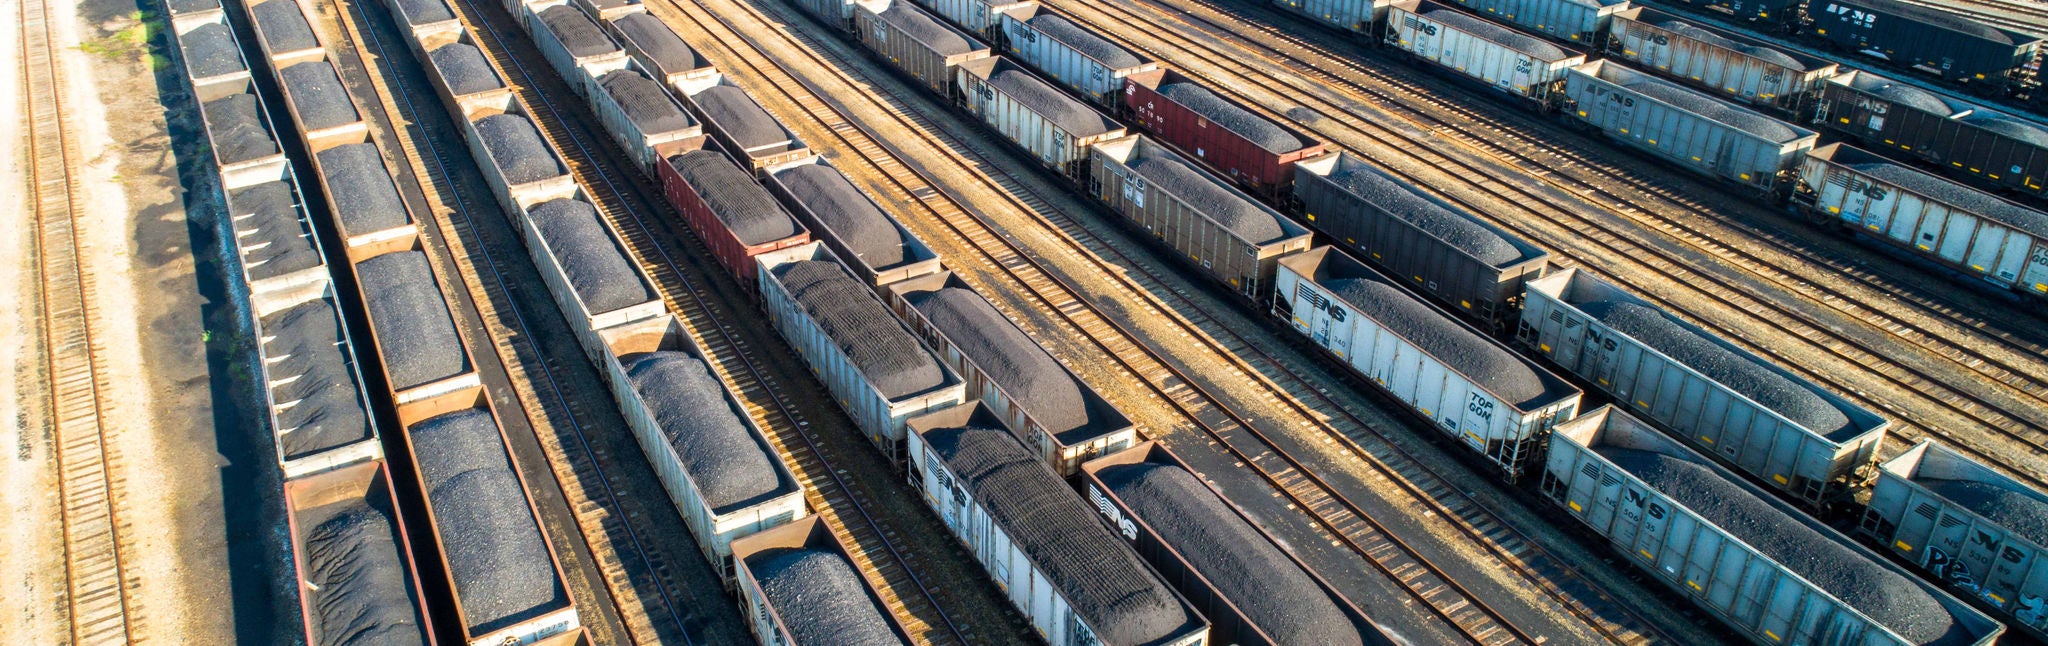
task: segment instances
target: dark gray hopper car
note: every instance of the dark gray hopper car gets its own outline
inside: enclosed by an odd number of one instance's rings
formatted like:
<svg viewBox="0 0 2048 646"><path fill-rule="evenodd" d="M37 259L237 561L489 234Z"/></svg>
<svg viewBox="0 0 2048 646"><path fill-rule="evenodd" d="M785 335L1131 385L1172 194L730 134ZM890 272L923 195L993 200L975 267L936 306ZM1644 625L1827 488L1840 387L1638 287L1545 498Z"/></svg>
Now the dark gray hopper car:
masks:
<svg viewBox="0 0 2048 646"><path fill-rule="evenodd" d="M1986 185L2036 196L2048 191L2048 126L2032 120L2002 113L1858 70L1831 78L1824 88L1817 118L1829 128L1861 142L1872 150L1925 161L1953 175Z"/></svg>
<svg viewBox="0 0 2048 646"><path fill-rule="evenodd" d="M967 397L981 400L1061 475L1073 475L1087 459L1123 449L1139 440L1133 422L1036 343L1023 330L951 272L944 271L892 284L890 291L898 316L910 324L969 385Z"/></svg>
<svg viewBox="0 0 2048 646"><path fill-rule="evenodd" d="M612 19L610 23L620 42L629 55L654 74L663 85L680 92L682 82L716 75L716 69L678 36L660 19L643 12L636 12Z"/></svg>
<svg viewBox="0 0 2048 646"><path fill-rule="evenodd" d="M1806 11L1813 32L1841 48L1871 55L1957 83L1982 84L1997 88L2016 88L2034 83L2044 41L2042 37L1998 28L1954 13L1890 0L1813 0Z"/></svg>
<svg viewBox="0 0 2048 646"><path fill-rule="evenodd" d="M1609 405L1558 427L1554 433L1541 492L1602 537L1627 561L1757 643L1965 646L1996 643L2005 627L1770 495L1637 419Z"/></svg>
<svg viewBox="0 0 2048 646"><path fill-rule="evenodd" d="M924 491L924 499L965 543L1019 610L1053 646L1189 646L1208 643L1208 622L1139 558L1123 540L1098 521L1077 494L982 405L972 403L920 417L911 422L911 480Z"/></svg>
<svg viewBox="0 0 2048 646"><path fill-rule="evenodd" d="M217 163L224 167L269 158L282 153L273 135L259 99L253 93L241 92L206 102L200 107Z"/></svg>
<svg viewBox="0 0 2048 646"><path fill-rule="evenodd" d="M1110 528L1132 543L1136 552L1211 621L1210 643L1255 646L1306 644L1318 646L1384 646L1403 642L1388 637L1363 611L1284 549L1237 506L1214 491L1163 445L1150 441L1088 462L1080 468L1088 503L1098 511Z"/></svg>
<svg viewBox="0 0 2048 646"><path fill-rule="evenodd" d="M1309 249L1312 235L1305 229L1169 149L1141 134L1091 146L1089 193L1240 294L1258 303L1268 299L1280 257Z"/></svg>
<svg viewBox="0 0 2048 646"><path fill-rule="evenodd" d="M1404 285L1425 294L1496 331L1509 330L1516 319L1525 281L1541 276L1549 264L1550 253L1488 223L1466 209L1424 193L1348 153L1340 152L1295 164L1294 192L1303 204L1303 215L1309 226L1340 242L1343 246L1402 280Z"/></svg>
<svg viewBox="0 0 2048 646"><path fill-rule="evenodd" d="M833 644L908 645L911 640L866 580L855 570L846 549L821 518L815 516L734 541L733 549L740 595L752 630L761 643L800 646Z"/></svg>

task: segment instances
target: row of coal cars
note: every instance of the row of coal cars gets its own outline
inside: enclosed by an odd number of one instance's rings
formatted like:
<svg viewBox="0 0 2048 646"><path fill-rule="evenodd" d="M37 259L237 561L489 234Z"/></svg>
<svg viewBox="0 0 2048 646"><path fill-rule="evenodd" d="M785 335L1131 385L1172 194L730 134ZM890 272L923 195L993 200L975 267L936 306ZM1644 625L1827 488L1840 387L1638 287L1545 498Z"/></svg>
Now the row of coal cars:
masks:
<svg viewBox="0 0 2048 646"><path fill-rule="evenodd" d="M457 634L467 643L572 644L581 634L579 617L491 404L420 237L419 223L396 186L383 148L343 85L331 51L307 18L311 9L291 0L266 0L237 8L209 0L169 2L173 32L204 123L226 201L227 256L234 259L256 346L254 378L262 391L268 429L275 438L306 638L309 643L430 643ZM282 97L289 124L272 120L264 95ZM428 610L429 595L452 595L453 616ZM298 172L287 149L304 150L311 173ZM236 40L233 24L245 20L254 42ZM426 519L404 519L421 509Z"/></svg>
<svg viewBox="0 0 2048 646"><path fill-rule="evenodd" d="M1760 643L1984 643L1997 639L2004 626L1801 513L1835 504L1867 485L1871 473L1912 472L1897 461L1873 468L1889 421L1582 270L1551 267L1547 253L1347 153L1341 153L1152 63L1043 6L939 1L928 7L857 0L849 5L805 0L795 3L977 118L998 135L1233 291L1240 293L1510 480L1541 469L1539 489L1646 570ZM1661 443L1642 449L1685 464L1693 480L1672 480L1599 456L1600 429L1655 429ZM2048 580L2027 570L1993 592L1964 589L2033 632L2042 627L2033 602ZM1972 480L2039 505L2048 497L1982 466ZM1718 507L1690 494L1703 479L1746 496L1740 509ZM1301 221L1342 246L1310 248L1306 230L1254 196L1298 205ZM1580 385L1592 387L1616 403L1580 415ZM1901 538L1908 562L1921 567L1924 536ZM1883 523L1896 506L1870 509L1873 533L1899 533ZM1883 573L1885 586L1865 588L1840 572ZM1785 551L1779 530L1794 531L1813 553ZM1964 460L1959 454L1930 444L1911 452ZM2008 540L2029 564L2040 544ZM1488 334L1504 334L1537 359L1514 352ZM1011 56L990 56L976 36L993 41ZM934 471L921 477L951 483L958 474ZM1149 134L1128 135L1111 113ZM1913 480L1880 476L1880 490ZM1681 532L1666 531L1681 513L1690 519ZM1942 513L1972 514L1960 499ZM1957 208L1962 204L1929 201L1922 209ZM954 84L935 81L950 66ZM1567 383L1544 365L1578 378Z"/></svg>
<svg viewBox="0 0 2048 646"><path fill-rule="evenodd" d="M663 193L731 277L756 291L770 323L795 349L863 435L900 466L1043 635L1056 644L1297 643L1299 635L1333 633L1340 643L1363 643L1377 631L1361 611L1315 578L1212 490L1170 491L1232 522L1232 540L1218 544L1202 526L1183 525L1153 542L1145 559L1104 523L1065 478L1113 456L1172 473L1176 483L1196 482L1194 474L1155 445L1140 444L1132 421L1075 376L940 261L933 251L640 5L542 1L511 5L555 72L586 100L598 123ZM485 119L524 114L524 99L455 92L449 47L468 47L468 35L415 38L414 53L430 71L451 114L464 121L477 160L554 296L610 384L623 416L706 558L738 593L750 627L763 644L907 643L910 639L838 537L806 507L801 484L679 319L669 313L615 230L572 177L557 187L563 156L543 137L510 147L481 125ZM1270 630L1311 630L1267 635L1265 621L1293 621L1251 601L1275 595L1341 624L1279 624ZM1219 576L1242 563L1316 586L1272 591L1263 579ZM1131 511L1122 531L1135 538L1139 519L1164 512ZM511 71L484 65L495 87Z"/></svg>

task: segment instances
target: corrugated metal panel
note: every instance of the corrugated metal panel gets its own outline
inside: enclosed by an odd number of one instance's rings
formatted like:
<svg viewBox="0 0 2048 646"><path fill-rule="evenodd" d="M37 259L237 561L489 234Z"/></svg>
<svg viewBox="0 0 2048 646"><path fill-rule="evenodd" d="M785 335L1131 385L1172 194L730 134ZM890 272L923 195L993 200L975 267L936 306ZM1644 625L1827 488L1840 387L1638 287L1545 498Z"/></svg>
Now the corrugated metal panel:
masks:
<svg viewBox="0 0 2048 646"><path fill-rule="evenodd" d="M1095 143L1124 136L1124 128L1118 127L1092 132L1070 132L1049 116L1041 113L990 79L998 73L1030 74L1002 57L992 57L964 63L956 67L957 84L961 91L962 106L1006 138L1027 150L1042 163L1070 176L1078 177L1088 155L1088 147ZM1052 99L1061 103L1073 113L1084 113L1089 116L1075 120L1108 126L1116 125L1108 117L1063 94L1047 83L1043 88Z"/></svg>
<svg viewBox="0 0 2048 646"><path fill-rule="evenodd" d="M1780 187L1780 173L1793 170L1804 153L1816 145L1818 134L1602 60L1573 67L1566 81L1566 92L1577 119L1624 143L1705 174L1748 184L1768 191Z"/></svg>
<svg viewBox="0 0 2048 646"><path fill-rule="evenodd" d="M1157 185L1146 181L1127 165L1145 157L1162 156L1186 163L1183 157L1137 134L1120 139L1099 143L1091 148L1090 193L1185 257L1244 296L1260 302L1269 296L1279 257L1308 249L1312 235L1281 215L1231 187L1222 179L1204 174L1212 182L1278 220L1283 236L1269 241L1254 242L1241 239L1205 212L1214 205L1193 204Z"/></svg>
<svg viewBox="0 0 2048 646"><path fill-rule="evenodd" d="M1810 103L1827 79L1835 75L1838 66L1832 62L1777 48L1741 35L1719 30L1639 6L1614 15L1608 32L1607 53L1686 84L1751 104L1792 111ZM1752 53L1767 50L1783 58L1765 58Z"/></svg>
<svg viewBox="0 0 2048 646"><path fill-rule="evenodd" d="M1802 194L1798 203L1859 232L2003 288L2038 296L2048 296L2048 235L2048 215L1893 163L1866 152L1838 143L1818 148L1801 163ZM1885 169L1891 177L1913 176L1923 178L1914 189L1874 174L1872 168ZM1978 209L1998 210L2002 217L1989 217Z"/></svg>
<svg viewBox="0 0 2048 646"><path fill-rule="evenodd" d="M1457 24L1426 15L1439 11L1452 12L1456 10L1420 0L1406 0L1390 6L1385 42L1424 61L1449 69L1501 91L1545 103L1560 86L1568 69L1585 61L1585 55L1574 54L1527 36L1520 36L1521 42L1500 42L1486 34L1464 29ZM1470 18L1467 14L1453 13L1462 18Z"/></svg>
<svg viewBox="0 0 2048 646"><path fill-rule="evenodd" d="M1757 643L1919 644L1899 636L1884 624L1899 617L1871 618L1740 539L1742 535L1716 525L1596 452L1596 446L1648 452L1695 464L1769 505L1782 522L1799 524L1877 567L1899 573L1898 583L1916 585L1948 612L1955 626L1953 643L1994 644L2005 628L1978 611L1916 579L1823 524L1779 502L1632 417L1608 405L1558 427L1553 436L1541 490L1570 515L1591 528L1634 565Z"/></svg>
<svg viewBox="0 0 2048 646"><path fill-rule="evenodd" d="M1903 152L1935 164L1952 175L2032 194L2048 192L2048 147L1985 127L1990 125L2016 132L2045 129L2040 124L1932 93L1862 71L1852 71L1832 78L1824 87L1819 116L1826 125L1875 149Z"/></svg>
<svg viewBox="0 0 2048 646"><path fill-rule="evenodd" d="M1282 151L1269 150L1246 136L1209 120L1197 112L1161 94L1161 88L1178 83L1201 84L1173 70L1162 69L1128 75L1125 80L1125 102L1131 118L1143 129L1158 136L1160 140L1202 161L1222 175L1245 185L1262 194L1277 194L1292 182L1292 163L1322 154L1325 144L1283 123L1258 115L1258 111L1238 104L1246 111L1295 137L1300 147ZM1219 93L1218 99L1234 103Z"/></svg>
<svg viewBox="0 0 2048 646"><path fill-rule="evenodd" d="M960 63L989 56L989 49L974 38L945 25L923 9L899 0L860 0L855 9L855 33L864 46L938 95L951 96L953 91L952 67ZM913 13L933 22L935 27L966 43L957 54L943 51L918 36L901 30L879 14L892 10ZM936 38L947 39L944 34L934 34Z"/></svg>
<svg viewBox="0 0 2048 646"><path fill-rule="evenodd" d="M1998 610L1999 617L2038 639L2048 634L2048 614L2041 613L2040 600L2048 598L2048 552L2040 542L2044 537L2009 527L1979 513L1967 502L1944 496L1932 487L1963 489L1973 494L1993 490L2048 505L2048 496L1946 446L1925 439L1918 446L1883 464L1859 530L1951 591Z"/></svg>
<svg viewBox="0 0 2048 646"><path fill-rule="evenodd" d="M963 29L984 39L991 39L999 34L1002 24L1002 15L1010 10L1037 5L1035 0L1009 1L969 0L915 0L919 4Z"/></svg>
<svg viewBox="0 0 2048 646"><path fill-rule="evenodd" d="M1125 51L1141 62L1128 66L1112 66L1048 35L1032 25L1031 20L1040 16L1066 17L1048 8L1036 4L1007 11L1002 18L1003 42L1006 51L1020 61L1038 70L1051 79L1073 90L1089 101L1114 109L1121 104L1123 79L1131 74L1156 69L1158 65L1134 52Z"/></svg>
<svg viewBox="0 0 2048 646"><path fill-rule="evenodd" d="M1688 323L1675 322L1690 333L1722 347L1741 360L1752 361L1822 398L1848 418L1848 429L1828 435L1807 428L1629 336L1613 330L1580 308L1581 304L1622 303L1657 309L1654 305L1572 267L1529 282L1518 337L1523 344L1621 402L1624 407L1671 430L1673 434L1800 501L1815 506L1847 492L1860 480L1856 473L1874 462L1889 421Z"/></svg>
<svg viewBox="0 0 2048 646"><path fill-rule="evenodd" d="M1373 26L1385 15L1385 9L1394 0L1270 0L1274 5L1340 29L1370 34Z"/></svg>
<svg viewBox="0 0 2048 646"><path fill-rule="evenodd" d="M1999 87L2034 77L2043 40L2039 37L1995 28L1961 16L1886 0L1817 0L1806 11L1813 32L1845 48L1880 55L1886 59L1960 83L1981 83Z"/></svg>
<svg viewBox="0 0 2048 646"><path fill-rule="evenodd" d="M1579 43L1594 43L1600 33L1606 30L1608 21L1612 14L1628 7L1628 0L1453 0L1474 12L1491 19L1515 25L1562 40Z"/></svg>

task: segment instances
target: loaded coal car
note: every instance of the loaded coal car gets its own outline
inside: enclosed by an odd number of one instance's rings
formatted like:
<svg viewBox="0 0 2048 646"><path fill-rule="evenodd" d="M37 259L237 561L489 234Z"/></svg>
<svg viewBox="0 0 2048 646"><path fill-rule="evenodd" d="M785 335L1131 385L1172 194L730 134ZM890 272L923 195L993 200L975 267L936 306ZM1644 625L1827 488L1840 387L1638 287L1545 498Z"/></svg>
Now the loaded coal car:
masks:
<svg viewBox="0 0 2048 646"><path fill-rule="evenodd" d="M827 26L839 32L850 34L854 28L854 0L792 0L792 4Z"/></svg>
<svg viewBox="0 0 2048 646"><path fill-rule="evenodd" d="M856 569L846 547L819 517L812 517L735 541L733 550L741 607L759 644L798 646L845 644L909 646L910 638L865 578Z"/></svg>
<svg viewBox="0 0 2048 646"><path fill-rule="evenodd" d="M314 154L314 165L318 170L329 212L335 218L338 230L343 238L347 257L354 261L364 260L390 249L410 246L418 230L393 181L375 144L365 142L339 145Z"/></svg>
<svg viewBox="0 0 2048 646"><path fill-rule="evenodd" d="M1088 193L1195 264L1244 297L1260 303L1270 296L1279 258L1310 248L1312 235L1297 224L1172 151L1141 134L1092 145Z"/></svg>
<svg viewBox="0 0 2048 646"><path fill-rule="evenodd" d="M1541 110L1550 110L1559 101L1567 70L1585 62L1585 56L1507 27L1428 0L1400 0L1390 5L1383 43L1412 58L1460 75L1471 81L1535 104Z"/></svg>
<svg viewBox="0 0 2048 646"><path fill-rule="evenodd" d="M430 49L415 50L415 56L422 58L423 67L452 116L460 120L467 120L467 114L510 103L511 89L465 32L462 37Z"/></svg>
<svg viewBox="0 0 2048 646"><path fill-rule="evenodd" d="M289 480L283 489L305 639L307 644L339 644L366 641L399 644L435 644L434 630L425 606L412 538L406 531L386 463L376 460Z"/></svg>
<svg viewBox="0 0 2048 646"><path fill-rule="evenodd" d="M1572 267L1529 282L1517 341L1674 434L1806 506L1818 508L1850 493L1866 480L1889 421L1606 282Z"/></svg>
<svg viewBox="0 0 2048 646"><path fill-rule="evenodd" d="M1396 285L1394 281L1327 245L1281 259L1272 314L1431 423L1441 433L1483 457L1512 481L1520 477L1523 467L1540 453L1548 428L1577 414L1580 390Z"/></svg>
<svg viewBox="0 0 2048 646"><path fill-rule="evenodd" d="M204 102L238 91L245 91L251 77L248 64L223 12L216 7L211 10L193 13L174 20L175 37L184 65L186 75L200 101Z"/></svg>
<svg viewBox="0 0 2048 646"><path fill-rule="evenodd" d="M308 148L319 154L335 146L369 141L368 128L330 62L319 60L275 69L279 87L296 128Z"/></svg>
<svg viewBox="0 0 2048 646"><path fill-rule="evenodd" d="M2002 289L2048 298L2048 214L1890 161L1841 142L1819 147L1801 162L1799 186L1792 203L1815 219L1884 243Z"/></svg>
<svg viewBox="0 0 2048 646"><path fill-rule="evenodd" d="M254 90L253 82L246 79L240 83L222 87L220 95L198 101L200 115L215 168L219 174L223 189L230 192L262 183L285 182L296 185L295 172L284 155L266 104Z"/></svg>
<svg viewBox="0 0 2048 646"><path fill-rule="evenodd" d="M770 322L806 362L861 431L891 460L901 460L907 420L914 416L959 404L966 399L965 384L900 321L868 286L854 277L822 243L813 243L759 255L759 291Z"/></svg>
<svg viewBox="0 0 2048 646"><path fill-rule="evenodd" d="M290 479L385 457L348 326L343 318L331 282L307 283L296 290L251 295L250 299L259 365L255 375L262 385L275 452L283 477Z"/></svg>
<svg viewBox="0 0 2048 646"><path fill-rule="evenodd" d="M310 285L327 283L330 279L321 244L303 208L298 186L289 166L279 165L270 168L283 174L272 180L253 184L233 185L224 180L227 212L233 232L234 251L244 279L253 296L274 292L296 292ZM253 179L245 174L236 179Z"/></svg>
<svg viewBox="0 0 2048 646"><path fill-rule="evenodd" d="M470 354L459 333L434 271L415 235L408 247L356 262L354 269L361 298L367 311L370 333L394 402L401 406L476 387L479 382Z"/></svg>
<svg viewBox="0 0 2048 646"><path fill-rule="evenodd" d="M1134 422L1050 354L993 305L951 272L942 272L892 284L890 301L898 316L909 324L967 384L966 398L981 401L1061 476L1072 476L1086 460L1122 449L1138 441Z"/></svg>
<svg viewBox="0 0 2048 646"><path fill-rule="evenodd" d="M265 0L248 6L251 24L261 50L274 68L284 68L301 63L325 60L326 52L296 0Z"/></svg>
<svg viewBox="0 0 2048 646"><path fill-rule="evenodd" d="M1934 165L1955 176L2002 189L2038 196L2048 191L2048 126L1957 100L1858 70L1836 76L1825 85L1819 107L1818 122L1878 152L1905 156Z"/></svg>
<svg viewBox="0 0 2048 646"><path fill-rule="evenodd" d="M1192 157L1201 160L1219 174L1246 187L1253 194L1272 197L1282 196L1293 179L1292 164L1324 153L1325 144L1300 131L1264 117L1240 103L1225 98L1209 88L1171 69L1157 69L1126 76L1124 84L1124 113L1143 130Z"/></svg>
<svg viewBox="0 0 2048 646"><path fill-rule="evenodd" d="M959 64L989 56L989 48L959 30L945 24L921 8L900 0L856 0L854 11L854 32L863 46L904 74L914 79L927 89L941 96L953 96L953 68Z"/></svg>
<svg viewBox="0 0 2048 646"><path fill-rule="evenodd" d="M1594 44L1605 30L1612 15L1629 7L1629 0L1453 0L1475 14L1545 35L1553 39L1580 44Z"/></svg>
<svg viewBox="0 0 2048 646"><path fill-rule="evenodd" d="M446 0L387 0L387 5L410 33L413 42L438 45L463 35L465 30Z"/></svg>
<svg viewBox="0 0 2048 646"><path fill-rule="evenodd" d="M666 315L601 330L602 368L627 425L654 470L672 504L682 516L704 558L728 580L735 574L733 541L807 517L803 489L766 436L722 382L676 317Z"/></svg>
<svg viewBox="0 0 2048 646"><path fill-rule="evenodd" d="M217 20L224 13L219 0L171 0L166 3L166 8L171 17L174 32L181 32L187 27Z"/></svg>
<svg viewBox="0 0 2048 646"><path fill-rule="evenodd" d="M553 147L544 139L533 120L523 112L523 105L507 95L504 104L472 112L462 123L466 142L505 213L514 214L524 207L565 196L577 190L575 181Z"/></svg>
<svg viewBox="0 0 2048 646"><path fill-rule="evenodd" d="M1272 5L1338 29L1370 34L1386 15L1386 9L1394 0L1271 0Z"/></svg>
<svg viewBox="0 0 2048 646"><path fill-rule="evenodd" d="M658 176L660 166L666 157L660 150L682 140L703 137L703 127L675 98L666 85L655 79L653 71L643 68L634 58L627 67L609 72L595 79L599 91L592 94L591 102L600 122L618 145L632 157L642 171L650 176Z"/></svg>
<svg viewBox="0 0 2048 646"><path fill-rule="evenodd" d="M1132 74L1158 69L1156 63L1107 40L1048 7L1034 3L1007 10L1002 16L1002 49L1012 57L1071 90L1101 108L1115 110L1121 107L1124 79Z"/></svg>
<svg viewBox="0 0 2048 646"><path fill-rule="evenodd" d="M647 13L645 7L639 0L570 0L589 16L600 22L607 22L627 15Z"/></svg>
<svg viewBox="0 0 2048 646"><path fill-rule="evenodd" d="M809 158L767 168L763 174L764 185L820 240L859 278L877 288L899 281L942 271L940 256L847 179L844 174L820 157Z"/></svg>
<svg viewBox="0 0 2048 646"><path fill-rule="evenodd" d="M800 160L813 154L808 147L743 90L717 73L702 78L682 83L679 87L685 103L702 125L704 131L716 141L718 145L752 172L768 166Z"/></svg>
<svg viewBox="0 0 2048 646"><path fill-rule="evenodd" d="M1831 61L1779 48L1749 37L1699 24L1649 8L1637 7L1614 14L1605 41L1605 54L1695 88L1715 93L1722 98L1778 111L1783 114L1799 114L1813 103L1825 81L1837 74L1838 66Z"/></svg>
<svg viewBox="0 0 2048 646"><path fill-rule="evenodd" d="M1670 3L1695 7L1730 17L1737 20L1758 25L1759 29L1768 28L1790 32L1802 26L1804 8L1808 0L1665 0Z"/></svg>
<svg viewBox="0 0 2048 646"><path fill-rule="evenodd" d="M1983 607L2035 639L2048 638L2048 618L2041 604L2048 594L2048 495L1957 451L1928 439L1882 465L1859 529L1898 558L1919 569L1927 577Z"/></svg>
<svg viewBox="0 0 2048 646"><path fill-rule="evenodd" d="M1397 277L1406 286L1447 305L1489 330L1506 331L1512 328L1523 292L1523 282L1541 275L1549 263L1550 253L1488 224L1470 211L1420 191L1344 151L1297 163L1294 190L1309 226L1340 242L1346 250Z"/></svg>
<svg viewBox="0 0 2048 646"><path fill-rule="evenodd" d="M593 361L600 361L601 330L665 314L668 308L647 276L627 253L624 244L605 223L590 198L579 191L575 194L524 206L511 211L529 254L555 302Z"/></svg>
<svg viewBox="0 0 2048 646"><path fill-rule="evenodd" d="M2009 90L2035 86L2044 41L2042 37L1997 28L1950 12L1891 0L1811 0L1806 12L1811 32L1840 48L1869 55L1939 77L1945 81Z"/></svg>
<svg viewBox="0 0 2048 646"><path fill-rule="evenodd" d="M920 5L985 42L994 43L1002 36L1003 14L1012 10L1037 6L1036 0L916 0Z"/></svg>
<svg viewBox="0 0 2048 646"><path fill-rule="evenodd" d="M1766 644L1963 645L1996 643L2006 627L1784 503L1613 406L1605 406L1555 429L1543 477L1542 493L1605 540L1628 561L1750 640Z"/></svg>
<svg viewBox="0 0 2048 646"><path fill-rule="evenodd" d="M597 79L612 71L624 68L628 59L624 49L593 21L591 17L564 0L545 0L526 5L526 13L523 23L532 40L563 81L582 97L588 98L602 91L596 84Z"/></svg>
<svg viewBox="0 0 2048 646"><path fill-rule="evenodd" d="M513 462L503 431L483 386L471 386L401 410L418 489L424 501L427 527L437 546L445 594L452 595L456 616L441 619L456 621L464 644L522 644L534 646L564 646L580 643L584 636L578 610L568 593L559 563L530 497L524 478Z"/></svg>
<svg viewBox="0 0 2048 646"><path fill-rule="evenodd" d="M1087 503L1153 567L1211 622L1211 643L1250 646L1309 644L1320 646L1375 646L1407 643L1386 635L1361 609L1282 547L1240 508L1215 491L1162 444L1148 442L1088 462L1081 468Z"/></svg>
<svg viewBox="0 0 2048 646"><path fill-rule="evenodd" d="M1003 57L988 57L960 64L955 69L959 104L1006 139L1028 152L1041 163L1077 180L1083 178L1088 166L1089 148L1097 143L1122 137L1126 134L1122 125Z"/></svg>
<svg viewBox="0 0 2048 646"><path fill-rule="evenodd" d="M1800 158L1817 144L1818 134L1659 78L1633 70L1609 60L1598 60L1573 68L1566 79L1567 110L1581 123L1621 142L1692 171L1748 186L1771 196L1789 188L1788 175L1795 169Z"/></svg>
<svg viewBox="0 0 2048 646"><path fill-rule="evenodd" d="M1077 494L986 407L975 402L915 418L910 423L911 480L931 508L936 511L1051 646L1198 646L1208 643L1209 624L1119 537L1098 521Z"/></svg>
<svg viewBox="0 0 2048 646"><path fill-rule="evenodd" d="M708 247L717 261L740 280L742 285L752 285L756 271L754 257L760 254L805 244L810 241L809 232L786 211L745 171L715 146L704 146L669 155L658 168L666 200L681 213L684 221Z"/></svg>
<svg viewBox="0 0 2048 646"><path fill-rule="evenodd" d="M653 78L677 93L682 92L683 83L714 77L717 73L716 68L686 43L663 20L644 12L635 12L608 21L612 32L626 52Z"/></svg>

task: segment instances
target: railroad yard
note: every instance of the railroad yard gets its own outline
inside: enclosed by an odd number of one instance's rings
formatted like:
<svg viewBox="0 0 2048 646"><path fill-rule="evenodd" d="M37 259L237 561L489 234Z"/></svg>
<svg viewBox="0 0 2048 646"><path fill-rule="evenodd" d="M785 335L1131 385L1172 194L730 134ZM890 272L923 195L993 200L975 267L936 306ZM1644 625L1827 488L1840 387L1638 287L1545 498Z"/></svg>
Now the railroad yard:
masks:
<svg viewBox="0 0 2048 646"><path fill-rule="evenodd" d="M9 127L0 223L22 232L0 256L0 411L15 422L0 480L12 548L0 557L0 640L12 643L915 644L1972 644L2048 642L2048 93L2041 89L2048 6L2023 0L449 0L0 0Z"/></svg>

